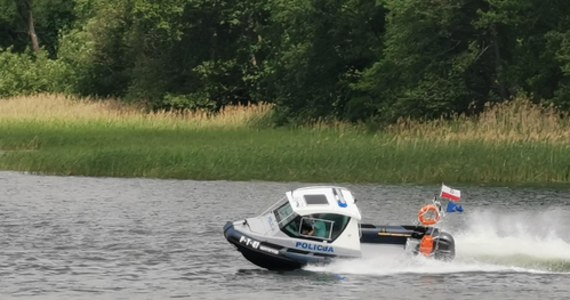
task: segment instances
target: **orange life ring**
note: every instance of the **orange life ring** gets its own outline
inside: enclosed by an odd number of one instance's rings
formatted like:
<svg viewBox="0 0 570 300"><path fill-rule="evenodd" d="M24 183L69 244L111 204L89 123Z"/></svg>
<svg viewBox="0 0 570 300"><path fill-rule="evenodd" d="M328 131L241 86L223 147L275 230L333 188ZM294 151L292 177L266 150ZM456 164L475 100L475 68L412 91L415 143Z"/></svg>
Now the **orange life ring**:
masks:
<svg viewBox="0 0 570 300"><path fill-rule="evenodd" d="M430 204L427 205L421 208L418 214L418 219L423 225L427 226L431 226L436 224L441 220L441 216L439 210L436 205Z"/></svg>

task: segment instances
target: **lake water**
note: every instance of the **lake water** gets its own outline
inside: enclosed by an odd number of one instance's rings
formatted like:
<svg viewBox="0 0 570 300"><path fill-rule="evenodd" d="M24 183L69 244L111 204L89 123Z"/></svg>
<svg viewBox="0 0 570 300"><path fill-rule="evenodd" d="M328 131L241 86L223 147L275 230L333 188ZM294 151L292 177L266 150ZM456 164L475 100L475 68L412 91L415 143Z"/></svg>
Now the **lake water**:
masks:
<svg viewBox="0 0 570 300"><path fill-rule="evenodd" d="M224 239L222 229L225 222L257 214L281 197L288 190L310 184L289 183L164 180L37 176L11 172L0 172L0 299L327 299L570 299L570 189L454 187L462 190L464 214L448 214L441 226L456 237L457 258L451 262L439 262L419 257L393 256L370 253L360 260L341 261L322 267L315 266L292 272L274 272L261 269L248 262ZM377 224L415 224L418 209L439 191L439 186L405 186L343 185L354 191L365 222Z"/></svg>

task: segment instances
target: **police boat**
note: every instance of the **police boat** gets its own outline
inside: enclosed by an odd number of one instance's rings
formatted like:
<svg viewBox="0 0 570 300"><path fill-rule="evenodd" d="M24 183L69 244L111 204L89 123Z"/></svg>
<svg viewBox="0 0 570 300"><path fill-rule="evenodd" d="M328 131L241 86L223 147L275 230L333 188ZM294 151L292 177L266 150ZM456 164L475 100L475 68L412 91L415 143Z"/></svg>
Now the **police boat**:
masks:
<svg viewBox="0 0 570 300"><path fill-rule="evenodd" d="M421 255L443 260L452 260L455 255L455 246L453 236L433 226L438 222L440 206L434 205L420 212L422 225L396 226L380 226L360 223L361 215L353 195L347 188L332 186L316 186L300 188L287 192L285 196L258 216L233 222L227 222L224 227L225 238L238 249L247 260L260 267L272 270L289 270L298 269L308 264L324 264L338 258L361 258L361 245L368 244L378 247L387 247L399 249L415 255ZM439 211L433 211L432 207L436 207ZM435 217L425 217L430 214Z"/></svg>

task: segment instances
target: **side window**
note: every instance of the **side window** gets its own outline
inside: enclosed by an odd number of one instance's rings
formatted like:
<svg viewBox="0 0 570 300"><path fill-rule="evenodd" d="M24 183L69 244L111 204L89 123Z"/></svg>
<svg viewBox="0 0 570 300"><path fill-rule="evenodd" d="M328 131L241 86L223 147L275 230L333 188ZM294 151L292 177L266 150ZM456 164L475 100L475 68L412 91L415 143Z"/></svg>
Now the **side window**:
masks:
<svg viewBox="0 0 570 300"><path fill-rule="evenodd" d="M334 241L345 229L350 219L349 217L335 214L316 214L304 217L298 216L286 225L282 227L282 231L291 237L295 237L319 240Z"/></svg>
<svg viewBox="0 0 570 300"><path fill-rule="evenodd" d="M332 236L332 230L334 225L333 221L322 219L307 217L301 218L300 231L300 235L305 237L314 238L325 240L331 240Z"/></svg>

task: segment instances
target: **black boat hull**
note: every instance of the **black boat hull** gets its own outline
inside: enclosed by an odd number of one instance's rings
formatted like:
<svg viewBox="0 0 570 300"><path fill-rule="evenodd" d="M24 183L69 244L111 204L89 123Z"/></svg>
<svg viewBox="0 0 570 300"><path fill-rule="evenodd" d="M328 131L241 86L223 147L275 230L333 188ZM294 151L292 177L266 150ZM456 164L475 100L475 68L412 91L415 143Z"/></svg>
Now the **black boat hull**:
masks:
<svg viewBox="0 0 570 300"><path fill-rule="evenodd" d="M316 254L311 252L288 248L258 240L236 230L230 221L224 227L224 234L227 240L236 247L239 252L248 260L258 266L271 270L293 270L301 268L308 264L321 264L329 262L335 256L331 255Z"/></svg>

